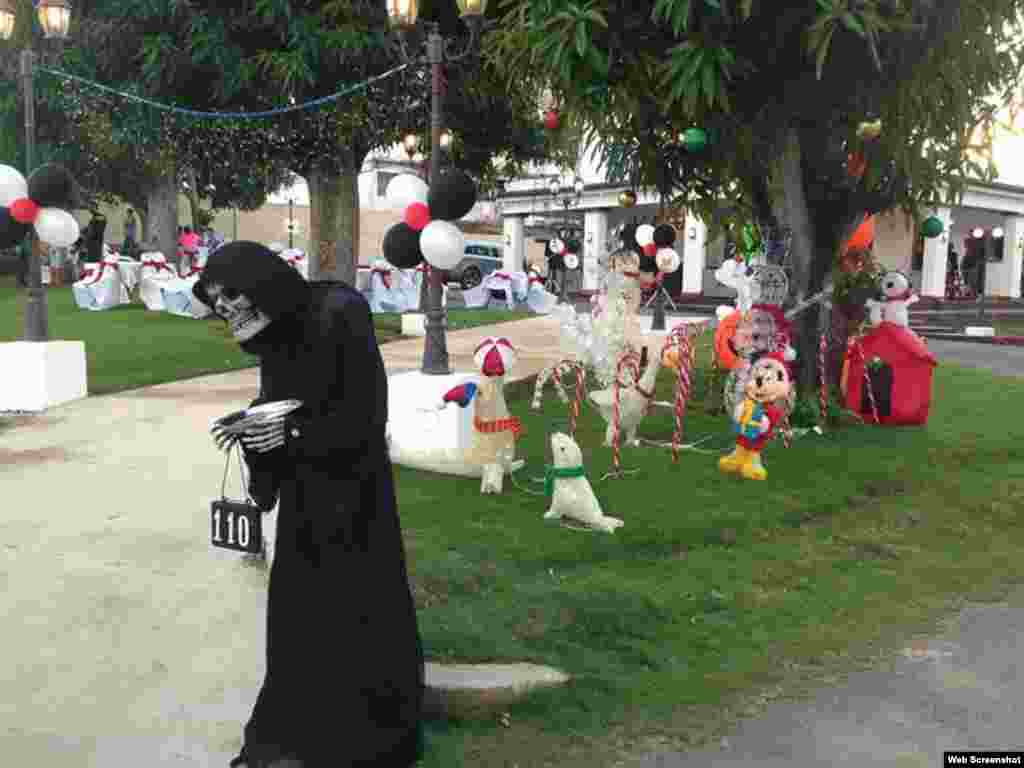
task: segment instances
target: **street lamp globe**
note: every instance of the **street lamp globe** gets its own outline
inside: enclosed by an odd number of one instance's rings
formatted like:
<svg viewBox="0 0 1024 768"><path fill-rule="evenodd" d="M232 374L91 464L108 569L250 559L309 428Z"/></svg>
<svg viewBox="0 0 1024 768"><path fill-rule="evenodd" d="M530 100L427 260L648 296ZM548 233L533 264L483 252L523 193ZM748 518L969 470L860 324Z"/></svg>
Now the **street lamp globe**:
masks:
<svg viewBox="0 0 1024 768"><path fill-rule="evenodd" d="M446 130L441 133L440 139L440 148L446 151L450 149L452 142L452 135L450 131Z"/></svg>
<svg viewBox="0 0 1024 768"><path fill-rule="evenodd" d="M574 190L577 196L582 196L585 186L583 179L577 176L574 183Z"/></svg>
<svg viewBox="0 0 1024 768"><path fill-rule="evenodd" d="M482 17L486 10L487 4L487 0L456 0L462 17Z"/></svg>
<svg viewBox="0 0 1024 768"><path fill-rule="evenodd" d="M387 10L390 23L392 27L399 28L409 28L414 27L417 21L418 13L418 0L387 0Z"/></svg>
<svg viewBox="0 0 1024 768"><path fill-rule="evenodd" d="M6 40L10 40L13 34L16 20L16 8L14 0L0 0L0 39Z"/></svg>
<svg viewBox="0 0 1024 768"><path fill-rule="evenodd" d="M415 134L411 134L406 135L403 141L403 146L407 155L411 158L417 153L419 143L419 139Z"/></svg>
<svg viewBox="0 0 1024 768"><path fill-rule="evenodd" d="M548 185L549 191L552 197L557 197L560 191L561 187L560 181L556 176L550 179Z"/></svg>
<svg viewBox="0 0 1024 768"><path fill-rule="evenodd" d="M64 39L68 36L72 9L68 0L40 0L37 10L39 21L46 38Z"/></svg>

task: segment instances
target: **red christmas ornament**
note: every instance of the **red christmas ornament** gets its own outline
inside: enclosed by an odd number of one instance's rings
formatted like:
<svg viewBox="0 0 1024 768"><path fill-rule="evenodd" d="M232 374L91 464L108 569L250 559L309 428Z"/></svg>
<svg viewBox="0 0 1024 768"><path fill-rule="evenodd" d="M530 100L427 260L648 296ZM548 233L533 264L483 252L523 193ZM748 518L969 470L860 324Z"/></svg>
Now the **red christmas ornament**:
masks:
<svg viewBox="0 0 1024 768"><path fill-rule="evenodd" d="M20 223L27 224L33 223L38 215L40 208L37 203L28 198L20 198L11 203L10 210L12 218Z"/></svg>
<svg viewBox="0 0 1024 768"><path fill-rule="evenodd" d="M544 119L544 124L547 129L552 130L556 130L559 126L559 114L557 110L553 109L549 109L545 114Z"/></svg>
<svg viewBox="0 0 1024 768"><path fill-rule="evenodd" d="M430 213L427 204L420 202L415 202L406 207L404 218L405 223L412 229L416 231L421 231L430 223L431 219Z"/></svg>
<svg viewBox="0 0 1024 768"><path fill-rule="evenodd" d="M855 153L848 155L847 162L847 172L851 177L859 179L864 175L867 165L866 159L860 151Z"/></svg>
<svg viewBox="0 0 1024 768"><path fill-rule="evenodd" d="M653 243L648 244L643 246L643 251L646 256L653 257L656 255L658 248L657 244Z"/></svg>

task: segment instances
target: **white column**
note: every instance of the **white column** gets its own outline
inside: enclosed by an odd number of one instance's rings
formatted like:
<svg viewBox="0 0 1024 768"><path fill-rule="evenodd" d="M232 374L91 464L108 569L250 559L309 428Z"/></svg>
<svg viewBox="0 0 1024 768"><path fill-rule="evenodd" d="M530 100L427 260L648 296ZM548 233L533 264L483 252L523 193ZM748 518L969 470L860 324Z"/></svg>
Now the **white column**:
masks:
<svg viewBox="0 0 1024 768"><path fill-rule="evenodd" d="M940 236L933 238L925 238L920 295L928 297L944 298L945 294L947 259L949 239L949 235L953 222L951 209L946 207L933 209L932 214L941 220L943 224L943 232Z"/></svg>
<svg viewBox="0 0 1024 768"><path fill-rule="evenodd" d="M583 262L582 289L588 291L597 290L600 272L599 260L606 252L606 245L608 241L608 212L604 210L589 210L584 212L584 249Z"/></svg>
<svg viewBox="0 0 1024 768"><path fill-rule="evenodd" d="M1021 297L1022 262L1024 264L1024 216L1008 216L1003 226L1004 230L1004 241L1003 260L1008 278L1007 295L1011 298L1017 299Z"/></svg>
<svg viewBox="0 0 1024 768"><path fill-rule="evenodd" d="M686 221L685 231L678 234L682 241L681 246L677 249L683 260L682 268L683 272L681 292L685 294L692 294L699 295L703 293L703 283L707 254L706 242L707 232L706 226L699 218L688 212Z"/></svg>
<svg viewBox="0 0 1024 768"><path fill-rule="evenodd" d="M525 250L524 227L524 217L517 215L505 215L503 219L504 246L503 251L503 270L510 272L520 271L524 270Z"/></svg>

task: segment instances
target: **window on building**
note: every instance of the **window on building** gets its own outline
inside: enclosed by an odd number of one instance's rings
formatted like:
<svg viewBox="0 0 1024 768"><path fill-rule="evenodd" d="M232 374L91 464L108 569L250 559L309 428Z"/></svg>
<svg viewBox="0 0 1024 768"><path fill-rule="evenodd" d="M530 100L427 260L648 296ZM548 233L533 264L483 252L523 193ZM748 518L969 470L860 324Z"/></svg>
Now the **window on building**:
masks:
<svg viewBox="0 0 1024 768"><path fill-rule="evenodd" d="M385 197L387 187L390 181L398 175L397 173L384 171L377 171L377 197Z"/></svg>

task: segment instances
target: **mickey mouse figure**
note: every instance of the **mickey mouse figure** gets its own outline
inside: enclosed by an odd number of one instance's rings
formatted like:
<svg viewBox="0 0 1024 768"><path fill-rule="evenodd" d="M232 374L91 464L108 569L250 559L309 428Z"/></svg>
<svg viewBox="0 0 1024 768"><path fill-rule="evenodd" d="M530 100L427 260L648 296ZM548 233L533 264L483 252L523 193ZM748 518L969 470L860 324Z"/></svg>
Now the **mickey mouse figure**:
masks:
<svg viewBox="0 0 1024 768"><path fill-rule="evenodd" d="M908 307L920 299L912 291L909 279L904 273L897 271L889 271L884 274L879 282L883 301L880 302L870 299L866 303L869 310L872 325L876 325L882 321L890 322L905 327L909 325Z"/></svg>
<svg viewBox="0 0 1024 768"><path fill-rule="evenodd" d="M760 452L785 414L778 404L785 401L789 396L791 384L784 353L780 352L770 352L759 357L753 365L745 389L745 398L737 404L733 416L736 435L736 446L733 452L719 460L719 470L726 473L737 473L746 479L766 480L767 473L761 461Z"/></svg>

